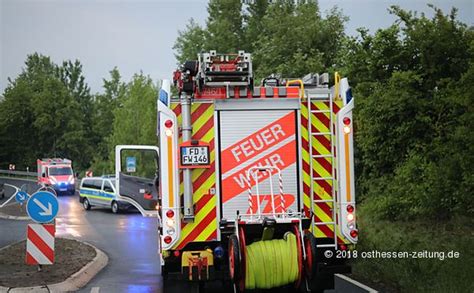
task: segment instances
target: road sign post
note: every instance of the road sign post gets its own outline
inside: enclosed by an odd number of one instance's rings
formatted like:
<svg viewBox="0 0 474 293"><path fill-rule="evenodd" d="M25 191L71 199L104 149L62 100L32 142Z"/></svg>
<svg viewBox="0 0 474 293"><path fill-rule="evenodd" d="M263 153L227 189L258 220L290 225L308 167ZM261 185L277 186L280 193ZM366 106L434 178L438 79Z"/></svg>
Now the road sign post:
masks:
<svg viewBox="0 0 474 293"><path fill-rule="evenodd" d="M30 265L39 265L39 270L41 270L41 265L53 264L54 262L55 223L51 223L58 213L59 208L59 204L56 196L50 192L42 191L38 191L28 198L26 210L31 219L39 224L29 224L27 230L27 240L26 263Z"/></svg>

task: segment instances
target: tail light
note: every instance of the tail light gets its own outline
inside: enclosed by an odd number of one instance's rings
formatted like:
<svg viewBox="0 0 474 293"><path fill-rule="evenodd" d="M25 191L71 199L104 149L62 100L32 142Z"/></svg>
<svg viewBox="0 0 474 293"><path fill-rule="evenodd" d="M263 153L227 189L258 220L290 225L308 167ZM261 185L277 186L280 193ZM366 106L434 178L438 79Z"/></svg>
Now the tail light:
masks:
<svg viewBox="0 0 474 293"><path fill-rule="evenodd" d="M344 119L343 117L343 121L344 125L345 125L349 126L351 122L351 119L349 117L345 117Z"/></svg>
<svg viewBox="0 0 474 293"><path fill-rule="evenodd" d="M164 237L164 242L167 244L171 243L172 239L172 237L171 236L168 236Z"/></svg>
<svg viewBox="0 0 474 293"><path fill-rule="evenodd" d="M349 204L348 206L347 204L346 210L347 208L347 212L351 213L354 212L354 207L353 206Z"/></svg>
<svg viewBox="0 0 474 293"><path fill-rule="evenodd" d="M357 238L358 234L358 231L356 230L352 230L350 233L351 237L353 238Z"/></svg>
<svg viewBox="0 0 474 293"><path fill-rule="evenodd" d="M172 218L174 215L174 211L173 210L169 210L166 212L166 216L169 218Z"/></svg>
<svg viewBox="0 0 474 293"><path fill-rule="evenodd" d="M167 120L166 120L164 124L166 126L164 127L171 128L173 125L173 121L169 119Z"/></svg>

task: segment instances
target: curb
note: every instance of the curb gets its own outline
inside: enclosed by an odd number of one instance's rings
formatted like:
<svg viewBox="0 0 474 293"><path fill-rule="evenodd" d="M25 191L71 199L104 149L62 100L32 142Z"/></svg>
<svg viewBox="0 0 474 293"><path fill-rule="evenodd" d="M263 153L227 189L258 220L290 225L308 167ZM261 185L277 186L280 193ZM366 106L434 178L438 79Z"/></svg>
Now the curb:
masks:
<svg viewBox="0 0 474 293"><path fill-rule="evenodd" d="M91 261L78 271L62 282L53 284L31 287L12 288L4 287L0 286L0 293L6 292L10 293L35 292L71 292L79 290L80 288L84 286L107 265L108 261L108 257L105 253L89 243L73 239L81 243L93 247L97 255ZM11 246L12 244L5 247L4 248Z"/></svg>
<svg viewBox="0 0 474 293"><path fill-rule="evenodd" d="M28 220L31 219L27 216L14 216L6 214L0 212L0 219L17 220L26 221L24 220Z"/></svg>

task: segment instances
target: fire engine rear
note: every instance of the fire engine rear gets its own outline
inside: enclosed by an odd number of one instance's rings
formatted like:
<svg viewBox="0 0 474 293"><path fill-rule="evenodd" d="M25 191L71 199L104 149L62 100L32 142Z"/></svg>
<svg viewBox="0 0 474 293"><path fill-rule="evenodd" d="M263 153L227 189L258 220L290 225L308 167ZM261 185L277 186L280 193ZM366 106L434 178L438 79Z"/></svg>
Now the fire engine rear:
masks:
<svg viewBox="0 0 474 293"><path fill-rule="evenodd" d="M347 79L335 74L332 87L328 74L309 74L299 79L287 79L273 76L263 79L260 85L255 85L251 54L241 51L236 54L221 54L211 51L199 55L197 60L185 62L174 74L173 81L179 93L177 97L170 97L170 82L164 81L159 95L157 132L159 140L157 175L154 181L158 192L156 207L160 218L160 252L165 286L188 283L197 285L214 280L229 280L237 291L286 287L306 291L327 286L335 272L346 272L351 269L334 257L336 250L352 249L358 238L355 203L353 155L353 131L352 112L354 103ZM157 212L141 211L148 216Z"/></svg>

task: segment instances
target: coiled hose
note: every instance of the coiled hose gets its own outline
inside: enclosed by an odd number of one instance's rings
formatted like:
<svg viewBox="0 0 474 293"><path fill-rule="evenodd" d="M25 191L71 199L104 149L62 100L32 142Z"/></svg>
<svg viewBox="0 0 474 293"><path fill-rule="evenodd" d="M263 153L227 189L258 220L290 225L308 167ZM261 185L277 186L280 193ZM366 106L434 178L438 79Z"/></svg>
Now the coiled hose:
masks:
<svg viewBox="0 0 474 293"><path fill-rule="evenodd" d="M296 237L292 232L288 232L284 235L284 239L279 239L254 242L246 247L246 262L245 289L269 289L289 284L295 282L298 278L298 254Z"/></svg>

